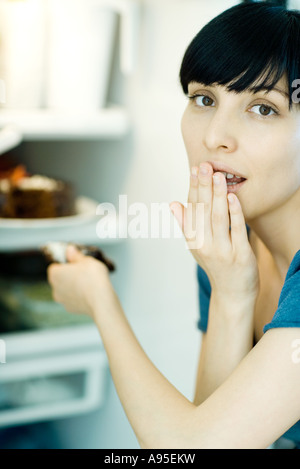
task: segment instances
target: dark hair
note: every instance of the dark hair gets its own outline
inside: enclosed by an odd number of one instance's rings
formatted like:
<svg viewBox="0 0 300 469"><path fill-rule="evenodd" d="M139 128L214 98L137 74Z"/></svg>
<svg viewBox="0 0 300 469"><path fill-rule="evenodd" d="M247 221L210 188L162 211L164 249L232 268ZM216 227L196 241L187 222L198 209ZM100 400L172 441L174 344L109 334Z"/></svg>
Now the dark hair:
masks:
<svg viewBox="0 0 300 469"><path fill-rule="evenodd" d="M229 91L241 92L249 89L255 93L265 88L270 91L282 77L286 74L288 82L290 101L288 102L292 107L293 81L300 78L300 12L296 10L286 10L285 8L272 3L243 3L226 10L207 24L197 35L190 44L184 56L180 72L180 80L184 93L188 94L188 85L192 82L199 82L207 86L212 84L225 85Z"/></svg>
<svg viewBox="0 0 300 469"><path fill-rule="evenodd" d="M269 0L263 0L266 2L275 4L280 6L284 6L286 9L287 5L288 0L274 0L270 2ZM254 3L256 1L262 1L260 0L243 0L244 3Z"/></svg>

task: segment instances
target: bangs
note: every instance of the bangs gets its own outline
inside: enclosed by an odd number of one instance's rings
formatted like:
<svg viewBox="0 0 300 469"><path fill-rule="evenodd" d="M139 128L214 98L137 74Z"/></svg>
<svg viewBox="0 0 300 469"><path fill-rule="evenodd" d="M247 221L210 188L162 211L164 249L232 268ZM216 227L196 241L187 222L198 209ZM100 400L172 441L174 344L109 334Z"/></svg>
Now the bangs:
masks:
<svg viewBox="0 0 300 469"><path fill-rule="evenodd" d="M204 27L194 39L186 51L182 64L180 74L180 80L184 93L188 94L188 85L192 82L199 82L207 86L212 85L221 85L226 86L228 90L238 93L248 90L257 92L263 89L272 90L282 77L286 75L289 98L289 105L292 106L293 82L300 77L299 55L300 47L300 15L298 11L287 11L281 7L258 3L251 4L240 4L226 11L214 19Z"/></svg>

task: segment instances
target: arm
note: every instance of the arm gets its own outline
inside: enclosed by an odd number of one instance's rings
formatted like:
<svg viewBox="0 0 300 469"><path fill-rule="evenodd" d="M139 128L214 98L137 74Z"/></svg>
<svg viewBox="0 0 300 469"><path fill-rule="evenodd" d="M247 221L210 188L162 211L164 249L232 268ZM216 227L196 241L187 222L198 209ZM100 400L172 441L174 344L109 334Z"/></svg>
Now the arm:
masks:
<svg viewBox="0 0 300 469"><path fill-rule="evenodd" d="M144 353L128 324L120 305L116 301L116 306L105 315L100 305L95 307L95 318L108 355L112 375L119 397L142 448L265 448L279 437L300 418L300 407L299 394L300 380L299 365L293 362L292 357L294 340L300 337L300 329L270 330L257 345L236 368L233 374L200 406L193 405L168 382L155 367Z"/></svg>
<svg viewBox="0 0 300 469"><path fill-rule="evenodd" d="M95 321L98 327L108 358L112 377L121 402L131 425L142 448L155 448L164 447L171 430L175 435L178 430L178 439L180 435L182 420L194 407L185 397L176 390L150 361L137 340L117 299L116 307L111 309L109 313L104 316L104 312L100 304L95 309Z"/></svg>
<svg viewBox="0 0 300 469"><path fill-rule="evenodd" d="M219 300L217 296L212 292L209 311L209 319L207 331L202 337L202 343L197 376L194 403L198 406L217 389L221 385L253 347L253 318L255 303L248 301L238 303Z"/></svg>
<svg viewBox="0 0 300 469"><path fill-rule="evenodd" d="M299 387L300 383L299 363L294 362L292 345L300 333L300 329L290 329L274 329L269 331L252 350L224 383L197 409L198 415L207 416L205 427L205 436L201 443L204 447L213 448L266 448L300 419Z"/></svg>
<svg viewBox="0 0 300 469"><path fill-rule="evenodd" d="M280 436L300 418L300 408L299 393L300 382L299 361L293 359L295 341L300 338L300 329L275 329L267 332L258 344L242 361L235 370L215 392L199 406L195 406L176 390L151 362L141 347L127 321L117 296L109 282L107 269L100 263L84 256L78 252L72 263L64 266L52 265L49 270L49 279L54 289L54 298L65 305L67 309L73 312L85 312L91 315L97 325L106 350L114 383L123 406L142 448L265 448Z"/></svg>
<svg viewBox="0 0 300 469"><path fill-rule="evenodd" d="M142 447L204 447L209 444L218 446L221 441L219 435L215 432L210 433L210 425L218 424L218 418L212 407L208 413L196 412L198 408L187 400L162 376L145 355L128 324L122 309L110 284L108 276L102 264L77 253L73 259L69 257L71 263L63 266L51 266L49 270L49 280L53 288L55 300L64 304L68 311L90 314L97 324L108 355L112 374L122 403ZM234 297L239 304L247 304L257 297L257 267L255 257L249 245L243 214L237 197L228 210L226 181L223 175L222 183L212 191L212 169L209 165L210 175L192 178L189 199L194 209L199 201L205 205L204 215L205 241L201 248L193 250L195 258L208 274L213 291L217 291L222 301L226 298L229 305ZM188 217L193 216L193 212L183 210L181 205L173 204L174 213L183 228ZM251 311L242 309L242 314L253 316ZM199 408L206 407L207 399ZM229 234L229 215L231 224L231 231ZM246 318L236 317L240 322ZM206 429L210 438L206 440Z"/></svg>
<svg viewBox="0 0 300 469"><path fill-rule="evenodd" d="M258 344L245 358L225 382L200 406L193 405L166 380L148 359L135 338L120 308L113 311L104 320L99 307L99 319L97 323L108 354L112 374L118 394L139 442L143 448L265 448L277 439L300 418L300 405L299 396L300 378L299 365L292 360L293 342L300 337L300 329L285 329L269 331Z"/></svg>

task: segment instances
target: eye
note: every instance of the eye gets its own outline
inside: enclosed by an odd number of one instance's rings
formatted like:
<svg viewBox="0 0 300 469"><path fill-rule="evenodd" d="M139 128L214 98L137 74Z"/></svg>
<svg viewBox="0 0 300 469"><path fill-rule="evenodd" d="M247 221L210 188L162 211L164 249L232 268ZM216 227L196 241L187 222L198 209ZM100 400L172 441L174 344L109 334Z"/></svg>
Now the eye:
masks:
<svg viewBox="0 0 300 469"><path fill-rule="evenodd" d="M189 96L189 99L194 102L195 105L201 107L209 107L213 106L214 100L210 97L206 95L192 95L194 96Z"/></svg>
<svg viewBox="0 0 300 469"><path fill-rule="evenodd" d="M267 117L273 115L278 115L278 112L270 106L265 104L256 104L258 105L254 105L251 109L257 108L257 111L253 111L254 113L264 117Z"/></svg>

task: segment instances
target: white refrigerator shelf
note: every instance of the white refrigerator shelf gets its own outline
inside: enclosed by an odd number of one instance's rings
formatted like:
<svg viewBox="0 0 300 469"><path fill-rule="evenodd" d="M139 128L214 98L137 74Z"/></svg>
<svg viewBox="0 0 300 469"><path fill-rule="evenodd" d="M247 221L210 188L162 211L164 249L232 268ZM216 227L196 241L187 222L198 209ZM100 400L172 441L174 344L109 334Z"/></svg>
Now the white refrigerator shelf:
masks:
<svg viewBox="0 0 300 469"><path fill-rule="evenodd" d="M14 223L4 219L0 219L0 253L28 250L34 250L47 243L57 241L84 244L109 245L121 242L125 239L118 236L119 230L121 230L123 224L117 216L106 215L105 220L106 226L112 228L112 235L104 233L98 228L102 222L100 216L95 215L88 217L78 217L77 224L74 219L67 223L61 221L51 223L49 220L28 222L19 220Z"/></svg>
<svg viewBox="0 0 300 469"><path fill-rule="evenodd" d="M78 140L91 139L116 138L120 138L127 134L129 127L129 118L128 114L123 108L117 107L113 107L91 112L87 112L61 111L45 109L37 110L16 110L2 109L0 113L0 127L12 125L18 128L22 135L24 141L61 140L67 139Z"/></svg>

